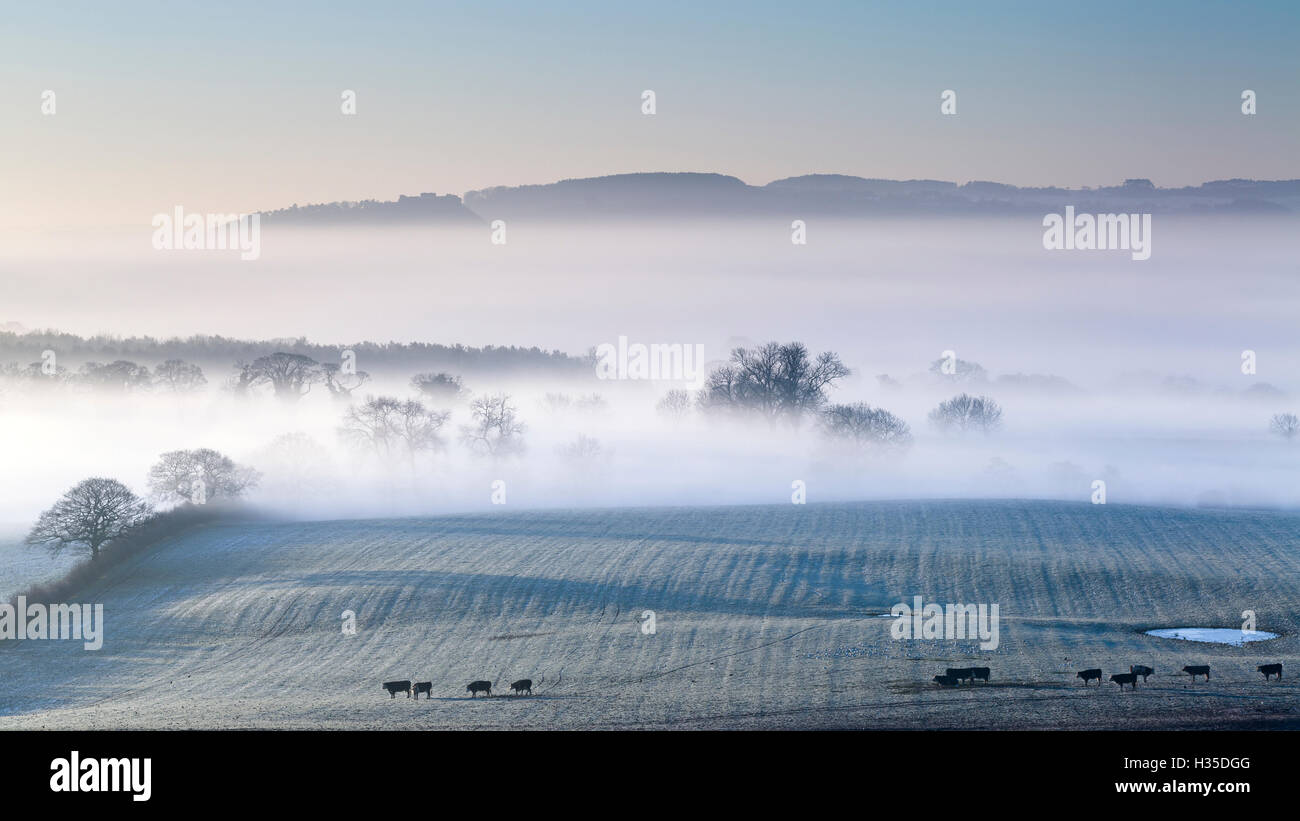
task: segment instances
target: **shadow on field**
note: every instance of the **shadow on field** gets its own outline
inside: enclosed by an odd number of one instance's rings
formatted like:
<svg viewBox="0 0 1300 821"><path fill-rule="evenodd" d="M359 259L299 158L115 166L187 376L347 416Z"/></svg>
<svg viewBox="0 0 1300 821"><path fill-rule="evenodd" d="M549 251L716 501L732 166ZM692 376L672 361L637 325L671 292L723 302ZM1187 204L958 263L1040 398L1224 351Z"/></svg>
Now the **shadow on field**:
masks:
<svg viewBox="0 0 1300 821"><path fill-rule="evenodd" d="M1066 684L1057 682L997 682L969 684L957 687L940 687L931 681L897 681L888 683L889 689L896 695L911 695L934 692L975 692L995 690L1008 690L1012 691L1029 690L1039 691L1044 690L1067 691L1073 688Z"/></svg>
<svg viewBox="0 0 1300 821"><path fill-rule="evenodd" d="M437 697L424 700L436 702L478 702L501 701L559 701L581 699L581 695L537 695L531 696L497 695L488 697Z"/></svg>
<svg viewBox="0 0 1300 821"><path fill-rule="evenodd" d="M249 586L302 586L312 589L383 589L392 591L393 607L385 612L388 619L415 618L426 614L427 599L452 600L465 591L472 591L483 601L480 608L505 612L521 611L531 602L564 601L574 607L596 610L615 602L636 602L652 609L656 606L681 612L710 612L772 618L861 619L862 608L851 603L833 605L819 602L774 602L769 590L754 590L752 598L727 597L702 590L691 595L670 594L666 600L663 583L657 579L638 581L624 580L592 581L503 574L401 569L341 571L249 580ZM399 591L415 588L419 595L401 599Z"/></svg>

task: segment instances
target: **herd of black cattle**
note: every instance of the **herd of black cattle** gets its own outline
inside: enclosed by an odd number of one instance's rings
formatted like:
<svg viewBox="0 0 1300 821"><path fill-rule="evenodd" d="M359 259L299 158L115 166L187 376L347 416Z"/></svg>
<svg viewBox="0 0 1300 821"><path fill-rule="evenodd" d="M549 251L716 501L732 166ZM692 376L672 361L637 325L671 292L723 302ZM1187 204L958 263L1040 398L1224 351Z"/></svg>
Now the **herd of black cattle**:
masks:
<svg viewBox="0 0 1300 821"><path fill-rule="evenodd" d="M969 681L973 684L975 680L989 681L991 671L986 667L972 667L968 668L947 668L944 674L934 676L933 681L942 687L960 685L962 681ZM1136 689L1137 677L1141 677L1144 683L1155 672L1153 668L1142 665L1132 665L1128 673L1118 673L1110 676L1110 681L1118 684L1121 690L1126 684ZM1084 687L1095 678L1102 685L1103 672L1099 667L1077 672L1076 677L1083 680ZM1203 674L1208 682L1210 677L1210 665L1190 665L1183 668L1182 672L1191 675L1193 680ZM1265 675L1266 682L1274 674L1280 679L1282 675L1282 663L1259 665L1256 670Z"/></svg>
<svg viewBox="0 0 1300 821"><path fill-rule="evenodd" d="M426 694L426 700L431 700L432 682L417 682L413 684L411 680L388 681L382 684L383 688L390 693L390 698L395 698L396 693L404 691L409 699L414 694L416 701L421 693ZM491 697L492 682L484 680L476 680L468 684L466 688L472 698L481 692ZM532 679L522 679L512 683L510 687L515 695L525 693L532 696Z"/></svg>
<svg viewBox="0 0 1300 821"><path fill-rule="evenodd" d="M972 684L977 680L990 682L990 667L969 667L965 668L947 668L944 674L934 676L933 681L942 687L959 686L965 680ZM405 692L409 698L414 694L416 701L421 693L426 694L426 700L431 699L432 682L413 682L409 680L383 682L382 687L394 698L398 692ZM1136 690L1137 677L1141 677L1144 683L1155 672L1153 668L1142 665L1132 665L1128 673L1118 673L1110 676L1110 681L1118 684L1122 691L1125 684ZM472 698L481 692L491 697L492 682L484 680L476 680L468 684L466 688ZM1082 679L1085 687L1094 679L1102 684L1103 672L1099 667L1077 672L1076 678ZM1265 675L1266 682L1275 674L1280 681L1282 674L1282 663L1259 665L1256 670ZM1182 672L1191 675L1193 680L1203 674L1208 682L1210 677L1210 665L1190 665L1183 668ZM523 694L532 695L532 679L520 679L509 686L515 695Z"/></svg>

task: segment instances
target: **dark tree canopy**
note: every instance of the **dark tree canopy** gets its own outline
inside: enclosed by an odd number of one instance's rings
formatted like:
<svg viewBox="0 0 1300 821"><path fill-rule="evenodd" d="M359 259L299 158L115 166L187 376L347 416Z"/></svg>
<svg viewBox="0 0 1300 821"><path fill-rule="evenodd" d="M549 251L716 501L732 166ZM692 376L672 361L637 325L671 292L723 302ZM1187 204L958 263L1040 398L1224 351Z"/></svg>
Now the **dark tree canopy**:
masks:
<svg viewBox="0 0 1300 821"><path fill-rule="evenodd" d="M128 391L149 388L152 384L152 377L148 367L125 360L117 360L110 363L86 362L79 370L77 379L80 383L96 389L119 391Z"/></svg>
<svg viewBox="0 0 1300 821"><path fill-rule="evenodd" d="M313 385L324 380L325 376L324 370L316 360L304 355L284 352L278 352L270 355L259 357L250 363L238 363L236 367L238 371L232 386L237 393L245 393L253 386L267 384L271 386L276 397L289 402L295 402L308 393Z"/></svg>
<svg viewBox="0 0 1300 821"><path fill-rule="evenodd" d="M105 545L125 535L151 516L150 506L115 479L95 477L84 480L65 493L52 507L41 514L36 524L26 538L28 544L45 546L55 554L70 546L81 547L97 560Z"/></svg>
<svg viewBox="0 0 1300 821"><path fill-rule="evenodd" d="M827 402L826 392L838 380L849 375L850 371L834 352L824 352L812 360L805 345L797 342L785 344L771 342L754 349L738 348L732 351L730 361L710 374L699 396L700 406L707 410L736 410L758 414L770 422L783 421L797 425L805 413L820 410Z"/></svg>
<svg viewBox="0 0 1300 821"><path fill-rule="evenodd" d="M411 378L410 383L412 388L431 401L445 405L463 399L467 394L462 378L445 372L437 373L423 373L417 374Z"/></svg>

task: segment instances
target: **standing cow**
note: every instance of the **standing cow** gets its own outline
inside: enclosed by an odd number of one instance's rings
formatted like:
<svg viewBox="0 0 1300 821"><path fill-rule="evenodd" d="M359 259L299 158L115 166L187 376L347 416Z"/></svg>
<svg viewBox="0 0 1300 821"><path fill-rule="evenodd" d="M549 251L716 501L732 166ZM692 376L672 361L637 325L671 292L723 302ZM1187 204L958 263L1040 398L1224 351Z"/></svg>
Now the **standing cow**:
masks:
<svg viewBox="0 0 1300 821"><path fill-rule="evenodd" d="M1124 685L1127 684L1131 685L1132 689L1136 690L1136 684L1137 674L1133 673L1121 673L1110 676L1110 681L1117 683L1122 691Z"/></svg>
<svg viewBox="0 0 1300 821"><path fill-rule="evenodd" d="M1192 676L1194 682L1197 675L1205 675L1207 683L1210 678L1210 669L1209 665L1190 665L1183 668L1183 672L1187 673Z"/></svg>
<svg viewBox="0 0 1300 821"><path fill-rule="evenodd" d="M390 699L395 698L396 692L405 692L410 699L411 694L411 680L401 680L399 681L392 681L383 683L382 687L390 693Z"/></svg>
<svg viewBox="0 0 1300 821"><path fill-rule="evenodd" d="M1084 670L1077 673L1076 677L1084 680L1085 686L1087 686L1089 681L1093 679L1097 680L1100 687L1102 683L1103 673L1100 668L1091 668L1093 669Z"/></svg>
<svg viewBox="0 0 1300 821"><path fill-rule="evenodd" d="M1282 663L1275 663L1258 666L1257 670L1265 675L1267 681L1271 675L1276 674L1279 680L1282 678Z"/></svg>
<svg viewBox="0 0 1300 821"><path fill-rule="evenodd" d="M480 692L484 692L489 698L491 695L491 682L484 680L476 680L467 685L467 691L471 693L471 698L475 697Z"/></svg>
<svg viewBox="0 0 1300 821"><path fill-rule="evenodd" d="M969 680L973 680L974 676L974 668L946 668L945 675L959 682Z"/></svg>

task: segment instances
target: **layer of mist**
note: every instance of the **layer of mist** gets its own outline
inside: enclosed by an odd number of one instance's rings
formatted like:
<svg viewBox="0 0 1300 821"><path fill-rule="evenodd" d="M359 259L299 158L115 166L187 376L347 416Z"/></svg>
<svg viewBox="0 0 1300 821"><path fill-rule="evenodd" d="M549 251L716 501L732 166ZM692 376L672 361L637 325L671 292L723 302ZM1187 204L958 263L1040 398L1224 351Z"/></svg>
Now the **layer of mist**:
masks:
<svg viewBox="0 0 1300 821"><path fill-rule="evenodd" d="M557 222L510 222L506 245L493 245L489 229L266 230L259 259L241 263L235 251L152 251L148 234L16 238L3 264L8 290L2 320L14 324L2 357L19 364L38 361L42 350L24 348L24 328L160 337L218 334L249 339L250 355L275 350L279 338L304 338L342 351L362 340L535 346L568 352L578 364L536 372L460 372L473 396L507 392L526 426L524 454L498 461L471 454L457 439L470 414L464 400L448 405L443 450L389 464L345 444L337 432L346 406L319 389L291 405L262 394L239 399L223 387L236 363L202 362L209 384L192 395L150 391L113 395L74 386L35 393L11 382L0 387L0 447L6 466L0 521L17 533L69 486L90 475L114 476L144 495L147 472L163 451L211 446L264 474L250 501L286 515L319 518L381 516L492 508L492 482L503 480L508 507L789 503L794 480L804 481L809 502L870 498L1033 497L1090 500L1094 480L1106 481L1108 502L1284 506L1297 505L1292 442L1269 434L1269 417L1299 408L1295 219L1173 217L1155 221L1152 259L1137 262L1123 251L1044 251L1038 219L808 222L808 245L791 245L789 221L576 225ZM618 341L702 345L709 368L724 362L733 347L799 340L813 352L834 350L853 372L827 392L830 403L864 402L890 410L910 425L915 443L903 452L859 452L823 436L812 416L797 427L691 414L673 421L654 411L668 389L698 387L699 380L600 380L580 359L596 346ZM1006 411L1001 431L949 436L930 428L926 416L937 403L961 392L994 397ZM416 396L407 380L420 368L383 365L355 395ZM928 371L945 350L987 369L982 382L948 381ZM604 407L582 410L576 399L596 392ZM1242 373L1243 351L1255 352L1257 372ZM575 401L562 408L546 394L566 394Z"/></svg>

